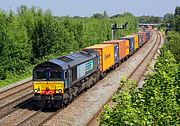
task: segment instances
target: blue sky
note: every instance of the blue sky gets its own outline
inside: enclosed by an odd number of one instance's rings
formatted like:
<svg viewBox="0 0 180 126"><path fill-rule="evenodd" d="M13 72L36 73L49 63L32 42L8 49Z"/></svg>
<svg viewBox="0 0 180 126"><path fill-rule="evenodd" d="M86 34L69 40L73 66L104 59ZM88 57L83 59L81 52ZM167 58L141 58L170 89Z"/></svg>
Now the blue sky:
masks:
<svg viewBox="0 0 180 126"><path fill-rule="evenodd" d="M0 8L6 11L10 10L16 11L17 7L21 5L25 5L29 7L33 6L32 5L40 7L44 10L49 9L53 12L53 15L60 16L67 16L65 15L74 16L90 16L95 13L102 13L106 10L108 14L108 15L112 16L112 15L121 13L126 12L130 12L137 16L146 15L162 16L166 13L174 13L175 8L176 6L180 6L180 0L124 0L126 1L120 0L0 0Z"/></svg>

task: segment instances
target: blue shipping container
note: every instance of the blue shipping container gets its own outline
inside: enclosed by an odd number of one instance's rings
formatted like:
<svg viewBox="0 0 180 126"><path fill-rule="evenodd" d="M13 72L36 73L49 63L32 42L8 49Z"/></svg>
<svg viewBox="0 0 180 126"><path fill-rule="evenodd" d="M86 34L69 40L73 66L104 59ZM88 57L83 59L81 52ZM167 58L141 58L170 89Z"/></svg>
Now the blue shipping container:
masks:
<svg viewBox="0 0 180 126"><path fill-rule="evenodd" d="M148 41L150 38L150 32L148 31L146 31L146 40Z"/></svg>
<svg viewBox="0 0 180 126"><path fill-rule="evenodd" d="M114 44L114 55L115 63L118 63L119 61L119 48L117 44Z"/></svg>

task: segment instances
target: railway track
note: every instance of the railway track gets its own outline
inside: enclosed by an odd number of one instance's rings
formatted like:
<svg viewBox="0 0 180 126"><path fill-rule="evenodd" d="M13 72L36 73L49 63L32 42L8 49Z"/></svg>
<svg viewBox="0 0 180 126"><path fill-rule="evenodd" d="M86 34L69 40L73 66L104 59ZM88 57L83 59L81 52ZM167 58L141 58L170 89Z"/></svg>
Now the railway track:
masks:
<svg viewBox="0 0 180 126"><path fill-rule="evenodd" d="M26 82L25 82L19 85L17 85L15 86L0 92L0 111L1 111L1 108L5 106L10 105L12 106L13 104L16 106L17 105L21 103L23 101L20 99L28 100L24 98L30 98L26 96L32 94L33 94L32 87L32 82L31 80ZM0 112L0 116L1 116L1 114ZM16 103L15 105L14 103Z"/></svg>
<svg viewBox="0 0 180 126"><path fill-rule="evenodd" d="M20 124L22 122L32 116L36 113L40 111L40 108L38 108L31 103L33 102L26 104L23 105L19 108L11 112L2 118L0 120L0 125L6 125L11 126Z"/></svg>
<svg viewBox="0 0 180 126"><path fill-rule="evenodd" d="M138 84L143 77L143 76L145 73L147 69L147 67L150 62L151 61L152 61L160 46L161 42L161 36L159 32L156 32L156 36L157 35L155 42L156 41L155 43L148 53L145 57L140 63L127 78L128 79L135 80L137 83ZM106 104L104 104L100 110L99 108L99 110L87 124L87 126L97 126L99 125L99 121L98 123L97 118L99 118L101 113L105 110L103 109L104 105ZM111 97L106 103L107 104L111 106L112 106L113 102L112 103ZM120 90L123 86L123 85L118 89Z"/></svg>
<svg viewBox="0 0 180 126"><path fill-rule="evenodd" d="M33 94L32 93L28 93L28 94L12 102L0 107L0 119L17 110L22 107L25 107L26 105L31 103L32 102L32 98Z"/></svg>
<svg viewBox="0 0 180 126"><path fill-rule="evenodd" d="M18 126L25 126L30 125L28 126L36 125L43 126L45 124L55 116L62 111L65 107L58 109L41 109L39 110L35 113L25 120L18 124ZM73 102L84 94L86 91L83 92L73 99L75 100L71 101Z"/></svg>
<svg viewBox="0 0 180 126"><path fill-rule="evenodd" d="M48 108L41 109L34 106L32 98L33 97L33 93L31 92L22 97L1 107L0 108L0 125L14 125L25 126L30 125L28 126L37 125L42 125L46 123L49 120L55 116L57 116L55 115L64 109L62 108L58 110L56 109L46 109ZM72 102L74 101L83 95L86 91L83 92L75 98L74 99Z"/></svg>
<svg viewBox="0 0 180 126"><path fill-rule="evenodd" d="M32 92L31 92L25 96L22 97L1 107L0 108L0 125L22 125L20 126L27 125L43 125L53 118L54 117L64 109L55 110L39 109L32 105ZM17 91L13 91L14 93L6 95L5 97L0 96L0 101L7 99L12 96L18 94L16 93L21 92L24 90L28 90L30 87L32 90L32 85L24 87L22 87ZM88 124L89 125L95 118L98 114L99 113L97 113ZM82 95L86 92L82 93L77 97L74 99L77 99L82 96ZM8 92L11 92L12 90L13 89L9 89ZM7 91L5 91L1 93L5 93ZM15 87L17 89L18 87L19 86ZM16 115L15 117L13 116ZM16 119L13 118L18 118Z"/></svg>
<svg viewBox="0 0 180 126"><path fill-rule="evenodd" d="M157 35L156 41L158 44L155 43L151 49L145 57L141 62L136 68L130 75L128 78L129 79L135 80L138 84L145 73L147 66L154 57L153 57L157 52L159 48L157 47L159 47L161 42L161 38L159 32L156 33Z"/></svg>
<svg viewBox="0 0 180 126"><path fill-rule="evenodd" d="M28 81L23 83L19 85L17 85L13 87L0 92L0 101L14 95L18 93L19 92L21 92L27 89L32 88L32 81L30 80Z"/></svg>
<svg viewBox="0 0 180 126"><path fill-rule="evenodd" d="M21 126L28 126L26 125L32 126L44 124L42 123L46 120L47 120L56 113L59 111L55 110L52 109L53 110L49 109L40 109L40 110L35 112L33 115L29 116L29 117L18 124L16 125Z"/></svg>

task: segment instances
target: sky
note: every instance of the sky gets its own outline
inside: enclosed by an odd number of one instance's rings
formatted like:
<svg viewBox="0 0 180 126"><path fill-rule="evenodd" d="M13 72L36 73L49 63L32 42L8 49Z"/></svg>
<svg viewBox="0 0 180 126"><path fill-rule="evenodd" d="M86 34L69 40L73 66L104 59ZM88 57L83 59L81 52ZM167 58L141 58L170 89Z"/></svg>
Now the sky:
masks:
<svg viewBox="0 0 180 126"><path fill-rule="evenodd" d="M23 5L30 7L33 5L41 8L44 10L50 9L55 16L79 16L83 17L87 16L91 16L95 13L102 13L107 10L107 14L110 16L117 14L121 14L125 12L129 12L137 16L147 15L152 16L159 16L163 17L165 13L174 13L176 6L180 6L180 0L124 0L126 1L120 0L0 0L0 9L7 11L11 10L16 11L18 6Z"/></svg>

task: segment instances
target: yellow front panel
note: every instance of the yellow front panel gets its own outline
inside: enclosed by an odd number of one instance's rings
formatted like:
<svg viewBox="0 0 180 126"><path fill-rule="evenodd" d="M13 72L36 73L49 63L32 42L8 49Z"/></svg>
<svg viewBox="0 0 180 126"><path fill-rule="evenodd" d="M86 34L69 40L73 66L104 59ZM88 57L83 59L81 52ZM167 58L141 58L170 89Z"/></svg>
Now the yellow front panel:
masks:
<svg viewBox="0 0 180 126"><path fill-rule="evenodd" d="M126 40L126 56L129 55L129 40Z"/></svg>
<svg viewBox="0 0 180 126"><path fill-rule="evenodd" d="M58 81L34 81L33 83L34 87L34 91L36 89L39 91L36 93L42 93L43 90L48 90L46 89L56 91L56 93L60 93L57 91L62 90L62 93L64 93L64 82L60 81L62 82Z"/></svg>
<svg viewBox="0 0 180 126"><path fill-rule="evenodd" d="M138 47L138 35L134 35L134 39L135 49L139 48Z"/></svg>

